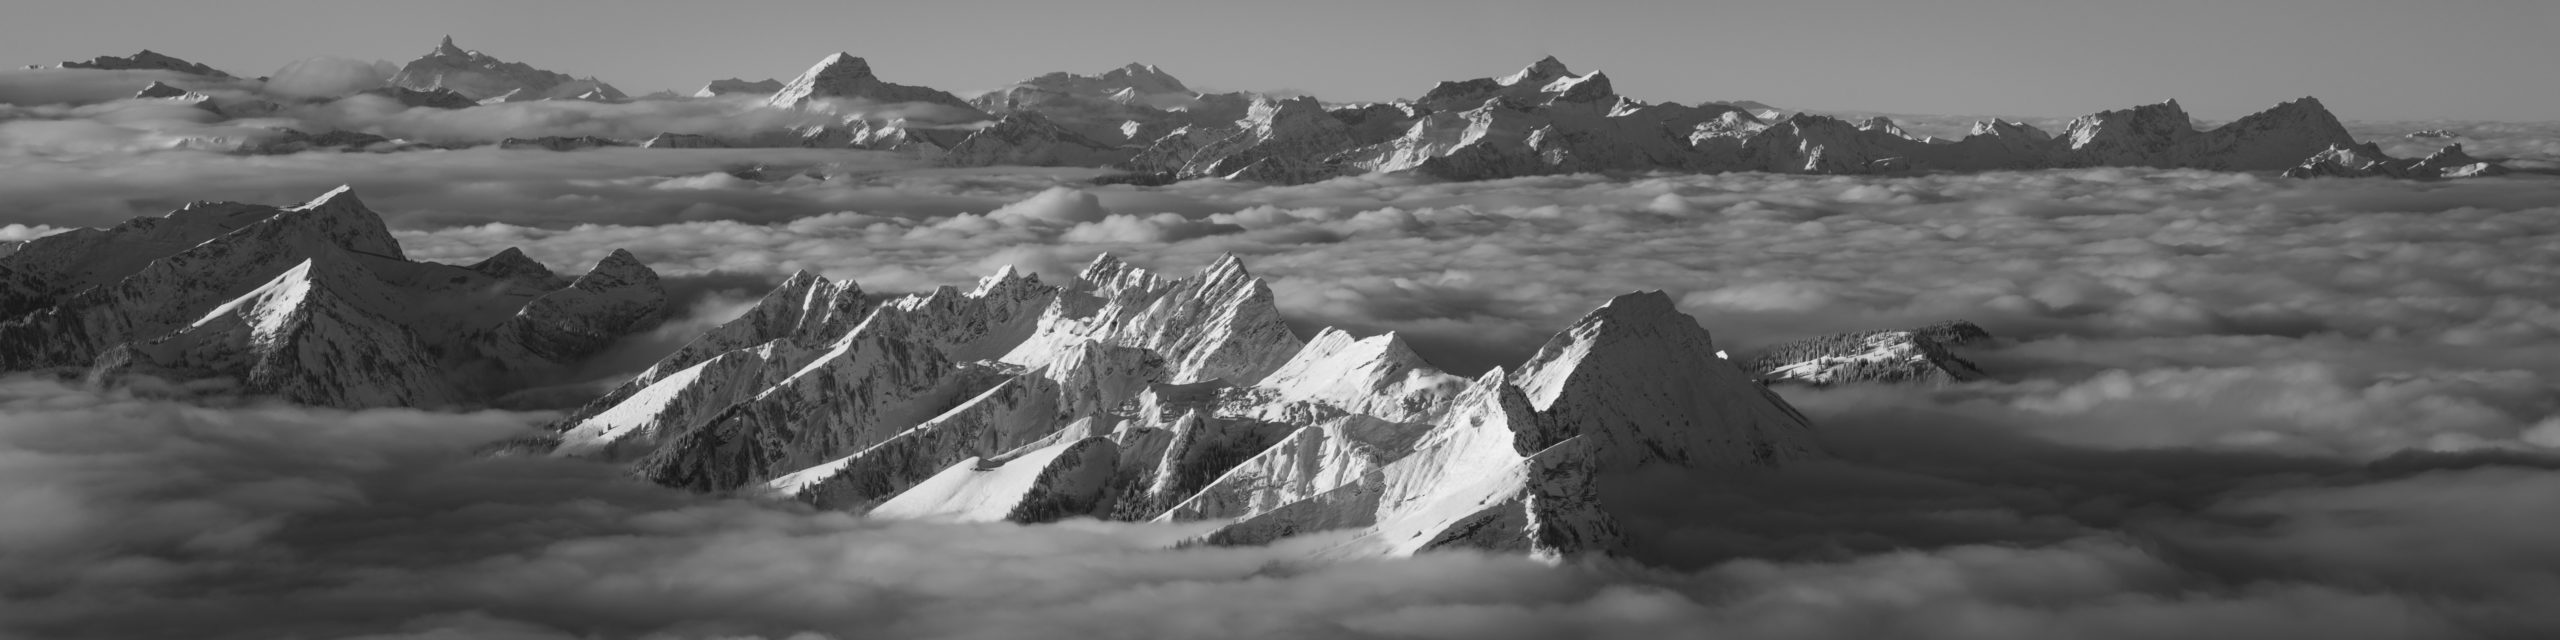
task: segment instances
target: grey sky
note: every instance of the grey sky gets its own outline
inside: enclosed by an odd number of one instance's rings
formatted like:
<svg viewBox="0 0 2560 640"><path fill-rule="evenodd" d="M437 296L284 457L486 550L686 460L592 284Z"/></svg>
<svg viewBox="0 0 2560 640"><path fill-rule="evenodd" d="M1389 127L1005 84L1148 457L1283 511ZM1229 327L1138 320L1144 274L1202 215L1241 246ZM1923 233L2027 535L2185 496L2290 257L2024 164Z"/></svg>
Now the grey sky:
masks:
<svg viewBox="0 0 2560 640"><path fill-rule="evenodd" d="M405 62L450 33L463 46L548 69L599 77L636 94L663 88L688 90L719 77L787 77L839 49L869 58L889 80L966 92L1050 71L1096 72L1133 61L1153 63L1200 87L1304 90L1334 101L1416 96L1438 80L1498 75L1543 55L1556 55L1577 70L1608 70L1621 93L1649 100L1754 99L1790 107L1916 113L2065 116L2175 97L2200 117L2229 118L2302 95L2317 95L2345 119L2560 120L2560 5L2549 0L2248 0L2058 1L2038 0L1709 2L1676 0L1486 1L1042 2L497 2L468 0L394 3L249 0L222 2L11 2L0 35L0 63L39 64L150 48L246 75L263 75L294 59L326 55Z"/></svg>

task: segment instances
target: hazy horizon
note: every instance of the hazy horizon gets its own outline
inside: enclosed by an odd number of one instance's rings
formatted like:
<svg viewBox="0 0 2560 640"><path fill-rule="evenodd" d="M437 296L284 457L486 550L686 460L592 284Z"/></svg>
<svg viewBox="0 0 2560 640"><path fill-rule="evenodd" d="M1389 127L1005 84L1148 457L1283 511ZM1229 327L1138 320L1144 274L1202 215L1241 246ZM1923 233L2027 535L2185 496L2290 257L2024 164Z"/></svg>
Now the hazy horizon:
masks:
<svg viewBox="0 0 2560 640"><path fill-rule="evenodd" d="M153 21L131 21L136 3L56 4L33 10L49 28L0 39L0 60L12 66L45 65L150 49L254 78L293 61L326 56L405 63L450 34L461 47L579 77L594 76L635 95L666 89L688 92L716 78L786 79L839 49L866 58L890 81L964 92L991 89L1050 71L1096 73L1131 62L1153 63L1200 89L1303 92L1338 102L1416 97L1437 81L1498 75L1553 54L1578 71L1607 70L1622 94L1650 101L1755 100L1790 108L1887 113L2064 117L2175 98L2201 119L2229 119L2307 94L2348 120L2560 121L2560 84L2548 68L2560 46L2542 35L2560 30L2560 5L2528 0L2478 0L2417 6L2363 1L2267 0L2243 2L2083 3L1971 0L1920 11L1882 0L1846 0L1730 6L1639 0L1558 4L1511 1L1475 4L1302 2L1283 7L1228 4L1163 11L1121 0L1061 12L1047 5L858 7L799 1L734 6L671 2L510 4L479 1L414 5L259 0L221 5L152 6ZM294 37L263 37L288 16Z"/></svg>

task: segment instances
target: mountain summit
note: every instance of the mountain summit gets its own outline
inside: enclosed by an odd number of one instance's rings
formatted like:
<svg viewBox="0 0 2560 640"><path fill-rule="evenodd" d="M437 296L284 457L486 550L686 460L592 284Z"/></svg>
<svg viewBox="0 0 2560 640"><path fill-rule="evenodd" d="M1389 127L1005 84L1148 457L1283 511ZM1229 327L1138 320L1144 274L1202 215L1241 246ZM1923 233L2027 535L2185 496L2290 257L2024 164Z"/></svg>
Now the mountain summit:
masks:
<svg viewBox="0 0 2560 640"><path fill-rule="evenodd" d="M516 102L547 99L578 99L616 101L629 99L620 90L593 78L579 78L562 73L538 69L524 63L503 61L478 51L468 51L458 47L449 35L428 53L407 63L388 81L391 86L423 91L449 90L482 102Z"/></svg>
<svg viewBox="0 0 2560 640"><path fill-rule="evenodd" d="M198 202L159 217L137 218L111 228L77 230L28 241L0 262L0 371L48 370L81 373L94 381L115 382L142 376L178 381L228 380L230 390L334 407L478 405L559 374L613 340L654 325L666 299L654 273L619 251L581 278L563 279L513 250L469 267L409 261L383 221L344 185L296 206Z"/></svg>
<svg viewBox="0 0 2560 640"><path fill-rule="evenodd" d="M1136 520L1222 522L1202 543L1257 544L1304 531L1356 530L1334 553L1399 555L1443 548L1479 548L1556 558L1619 551L1626 540L1591 482L1655 464L1757 470L1823 455L1803 417L1719 355L1707 333L1658 291L1613 299L1556 337L1514 375L1498 370L1472 382L1440 372L1392 334L1360 338L1330 328L1308 342L1287 329L1268 286L1230 255L1187 277L1160 275L1104 254L1069 281L1054 284L1008 269L961 289L875 300L852 283L796 275L756 305L555 426L550 454L625 462L643 480L701 491L739 492L888 517L1035 522L1075 516Z"/></svg>

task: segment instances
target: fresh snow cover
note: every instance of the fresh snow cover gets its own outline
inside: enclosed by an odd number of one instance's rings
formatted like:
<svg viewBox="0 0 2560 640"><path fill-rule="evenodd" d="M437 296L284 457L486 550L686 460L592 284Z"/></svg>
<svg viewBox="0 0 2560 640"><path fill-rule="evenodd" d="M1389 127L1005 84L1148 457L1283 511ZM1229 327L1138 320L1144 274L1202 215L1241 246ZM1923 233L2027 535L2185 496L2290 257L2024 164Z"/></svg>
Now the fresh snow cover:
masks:
<svg viewBox="0 0 2560 640"><path fill-rule="evenodd" d="M1970 322L1954 321L1912 329L1857 332L1812 338L1769 347L1747 365L1757 378L1770 383L1799 383L1819 385L1866 382L1946 384L1983 378L1985 374L1972 363L1953 354L1949 347L1988 339L1990 334Z"/></svg>
<svg viewBox="0 0 2560 640"><path fill-rule="evenodd" d="M344 185L300 205L281 207L236 203L194 203L161 217L136 219L109 229L75 231L33 240L0 261L8 280L0 295L0 370L84 370L90 378L113 381L144 373L171 379L229 378L247 390L330 407L433 406L490 401L535 378L560 371L618 339L654 324L666 299L654 273L623 253L577 281L564 281L523 257L498 256L476 268L409 261L378 216Z"/></svg>
<svg viewBox="0 0 2560 640"><path fill-rule="evenodd" d="M1745 470L1782 465L1822 455L1804 418L1719 353L1706 332L1658 291L1613 299L1558 335L1515 373L1498 370L1472 382L1440 372L1392 333L1362 338L1330 328L1303 342L1286 328L1264 283L1230 255L1187 277L1161 276L1104 254L1060 287L1008 268L964 292L951 286L862 306L833 293L860 289L803 273L750 309L560 425L555 454L628 461L641 479L702 491L729 491L887 517L1034 522L1073 516L1224 523L1202 543L1253 544L1325 529L1355 530L1327 553L1369 556L1466 547L1558 558L1615 551L1623 538L1590 484L1601 475L1659 464ZM850 328L833 319L859 308L865 316Z"/></svg>
<svg viewBox="0 0 2560 640"><path fill-rule="evenodd" d="M1034 450L1009 460L965 459L872 510L874 516L898 518L929 518L962 521L993 521L1042 522L1091 513L1116 465L1116 447L1106 438L1088 438Z"/></svg>

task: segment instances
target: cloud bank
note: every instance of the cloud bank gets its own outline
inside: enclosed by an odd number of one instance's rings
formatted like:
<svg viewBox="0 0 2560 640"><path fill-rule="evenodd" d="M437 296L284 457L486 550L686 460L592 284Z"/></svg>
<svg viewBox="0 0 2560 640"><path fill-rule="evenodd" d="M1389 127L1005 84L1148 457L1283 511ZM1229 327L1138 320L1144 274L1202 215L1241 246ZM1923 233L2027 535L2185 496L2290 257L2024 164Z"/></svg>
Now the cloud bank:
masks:
<svg viewBox="0 0 2560 640"><path fill-rule="evenodd" d="M325 411L240 400L175 403L143 387L113 394L16 376L0 383L0 638L699 638L1122 637L1443 638L2460 638L2560 636L2560 545L2549 541L2560 458L2560 184L2542 175L2447 183L2301 181L2215 172L2102 169L1879 178L1761 175L1533 178L1457 185L1379 175L1284 187L1205 181L1150 188L1091 185L1099 170L943 169L880 153L810 150L454 151L238 156L184 148L188 140L315 124L420 139L547 135L625 136L770 124L724 100L641 105L542 103L435 113L366 99L289 105L270 118L218 123L194 107L124 98L162 73L0 73L0 243L164 212L198 198L293 203L345 182L386 216L411 256L466 264L513 245L566 272L628 247L666 276L681 317L600 357L571 384L507 403L550 407L648 363L800 269L895 293L963 283L1010 264L1059 280L1102 251L1177 273L1234 252L1267 279L1299 330L1403 331L1429 359L1464 374L1513 363L1596 302L1632 289L1667 289L1734 353L1806 336L1968 318L2002 338L1964 353L1994 377L1944 388L1785 389L1814 420L1839 459L1761 475L1647 471L1603 483L1635 541L1634 559L1556 566L1462 552L1389 562L1307 562L1293 544L1265 549L1170 548L1197 528L1083 521L1034 526L894 522L660 491L590 464L467 455L554 417L542 412ZM2560 130L2534 123L2353 123L2396 155L2420 154L2442 141L2397 137L2416 128L2454 129L2474 155L2560 164ZM234 82L187 87L219 94L327 92L381 71L367 62L314 60L282 69L263 90ZM1961 124L1904 118L1915 133Z"/></svg>
<svg viewBox="0 0 2560 640"><path fill-rule="evenodd" d="M1609 561L1552 567L1518 559L1455 552L1399 561L1305 562L1298 547L1170 549L1197 527L1079 521L1035 526L895 522L685 495L625 482L608 466L538 459L466 457L468 446L526 428L543 414L315 410L250 403L208 408L14 378L0 386L0 501L11 514L0 536L0 630L37 637L689 638L1188 637L2194 638L2526 637L2560 630L2544 603L2560 595L2560 552L2547 542L2546 497L2560 488L2549 457L2440 457L2372 462L2237 449L2201 432L2153 447L2090 445L2050 436L2069 420L1970 415L1917 392L1854 391L1805 398L1842 459L1762 476L1629 479L1630 486L1688 480L1696 493L1615 490L1646 565Z"/></svg>

